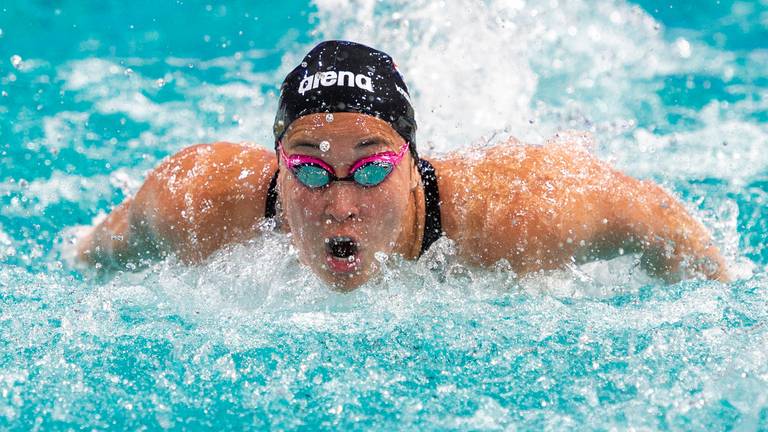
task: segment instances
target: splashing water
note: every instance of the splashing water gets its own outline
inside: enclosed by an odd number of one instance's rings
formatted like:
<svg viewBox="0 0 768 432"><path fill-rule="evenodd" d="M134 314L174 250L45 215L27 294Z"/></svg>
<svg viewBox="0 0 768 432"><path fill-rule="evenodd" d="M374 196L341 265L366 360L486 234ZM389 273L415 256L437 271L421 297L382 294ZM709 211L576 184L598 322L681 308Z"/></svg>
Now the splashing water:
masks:
<svg viewBox="0 0 768 432"><path fill-rule="evenodd" d="M768 429L767 281L768 195L768 86L764 0L672 7L652 1L428 1L318 0L312 4L284 2L265 11L241 5L133 5L106 2L98 11L67 1L53 9L21 2L0 8L0 429L143 428L410 429ZM140 272L101 278L79 273L65 263L77 227L91 223L139 187L146 172L166 156L192 143L220 140L254 142L269 147L279 82L314 42L331 38L350 38L393 54L411 91L418 115L420 153L427 154L501 142L511 136L532 142L576 140L629 174L659 181L705 222L739 278L730 285L692 280L667 287L643 274L632 256L518 278L504 262L483 270L462 266L450 241L440 240L418 263L377 256L382 272L375 280L349 295L331 291L299 264L289 239L274 233L218 252L203 265L188 268L171 258Z"/></svg>

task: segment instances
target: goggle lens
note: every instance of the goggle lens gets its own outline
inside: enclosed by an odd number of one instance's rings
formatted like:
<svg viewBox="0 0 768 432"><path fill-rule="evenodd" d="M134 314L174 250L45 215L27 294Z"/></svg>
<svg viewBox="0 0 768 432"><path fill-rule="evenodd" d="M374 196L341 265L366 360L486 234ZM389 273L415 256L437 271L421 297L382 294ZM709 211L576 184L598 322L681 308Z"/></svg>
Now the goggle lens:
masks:
<svg viewBox="0 0 768 432"><path fill-rule="evenodd" d="M301 183L310 188L319 188L328 185L330 181L330 173L323 168L315 165L305 164L296 166L293 169L294 174Z"/></svg>
<svg viewBox="0 0 768 432"><path fill-rule="evenodd" d="M392 171L394 167L392 164L385 162L371 162L356 169L353 175L354 180L359 184L363 186L369 186L367 187L375 186L383 182Z"/></svg>

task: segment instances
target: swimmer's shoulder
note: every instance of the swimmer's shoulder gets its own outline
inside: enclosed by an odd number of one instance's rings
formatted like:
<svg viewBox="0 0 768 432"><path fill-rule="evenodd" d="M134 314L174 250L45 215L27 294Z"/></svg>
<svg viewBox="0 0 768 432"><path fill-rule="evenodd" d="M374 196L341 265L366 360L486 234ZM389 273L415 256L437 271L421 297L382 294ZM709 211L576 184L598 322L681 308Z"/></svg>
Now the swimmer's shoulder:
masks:
<svg viewBox="0 0 768 432"><path fill-rule="evenodd" d="M169 244L169 248L183 253L186 248L190 254L200 254L204 256L227 243L240 240L253 234L257 223L263 218L268 186L277 166L274 153L265 148L254 145L222 142L199 144L185 148L164 160L159 166L149 173L145 182L135 197L133 207L133 219L141 221L149 227L156 237Z"/></svg>
<svg viewBox="0 0 768 432"><path fill-rule="evenodd" d="M252 145L224 142L209 143L190 146L167 158L149 174L143 188L153 189L160 194L161 199L174 201L182 197L189 201L189 194L196 199L225 198L232 194L258 194L259 190L266 189L276 168L276 163L274 153L264 148Z"/></svg>
<svg viewBox="0 0 768 432"><path fill-rule="evenodd" d="M450 153L429 160L435 166L438 176L438 185L441 191L446 190L446 197L466 195L466 199L484 199L490 196L515 190L526 191L533 187L546 186L547 181L559 180L563 177L579 178L589 174L599 162L587 152L579 148L553 144L539 145L525 144L515 140L511 140L506 143L490 147L473 148Z"/></svg>
<svg viewBox="0 0 768 432"><path fill-rule="evenodd" d="M438 184L441 200L441 216L445 233L470 251L494 250L489 245L504 239L506 244L498 250L511 247L518 241L523 241L534 233L539 234L549 230L561 213L561 207L565 199L561 194L565 191L574 189L579 182L587 182L594 159L585 152L554 145L530 145L515 141L496 146L470 149L444 155L430 160L438 173ZM491 261L498 257L488 256Z"/></svg>

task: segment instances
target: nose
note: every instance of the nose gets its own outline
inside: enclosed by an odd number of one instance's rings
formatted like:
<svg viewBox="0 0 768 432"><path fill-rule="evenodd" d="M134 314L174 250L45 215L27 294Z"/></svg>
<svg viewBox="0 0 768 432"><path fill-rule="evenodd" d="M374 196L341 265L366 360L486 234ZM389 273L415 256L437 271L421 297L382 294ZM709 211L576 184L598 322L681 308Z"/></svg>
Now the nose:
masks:
<svg viewBox="0 0 768 432"><path fill-rule="evenodd" d="M325 209L325 214L337 222L342 222L359 216L359 210L358 201L356 197L356 186L348 182L334 182L326 192L327 203Z"/></svg>

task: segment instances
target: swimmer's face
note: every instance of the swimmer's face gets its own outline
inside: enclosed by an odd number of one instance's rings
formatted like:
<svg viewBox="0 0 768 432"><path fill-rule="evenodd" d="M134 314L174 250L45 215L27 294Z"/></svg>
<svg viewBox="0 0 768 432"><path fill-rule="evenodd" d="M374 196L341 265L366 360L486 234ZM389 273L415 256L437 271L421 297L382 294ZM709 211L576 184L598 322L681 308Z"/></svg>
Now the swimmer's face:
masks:
<svg viewBox="0 0 768 432"><path fill-rule="evenodd" d="M391 253L403 253L410 249L414 232L415 216L413 193L418 185L418 175L409 152L381 184L371 187L363 187L354 182L343 181L331 182L327 187L312 189L302 184L285 165L284 161L280 161L279 187L282 207L301 261L310 267L321 278L339 289L346 290L353 289L368 280L377 269L376 252ZM387 151L397 153L405 140L385 122L372 116L352 113L334 113L331 117L324 113L303 116L292 123L283 138L282 146L286 155L304 155L320 159L333 168L336 176L342 178L349 175L349 170L355 162L368 156ZM342 259L333 253L334 239L352 239L355 244L353 258ZM342 251L349 255L348 248L343 244Z"/></svg>

